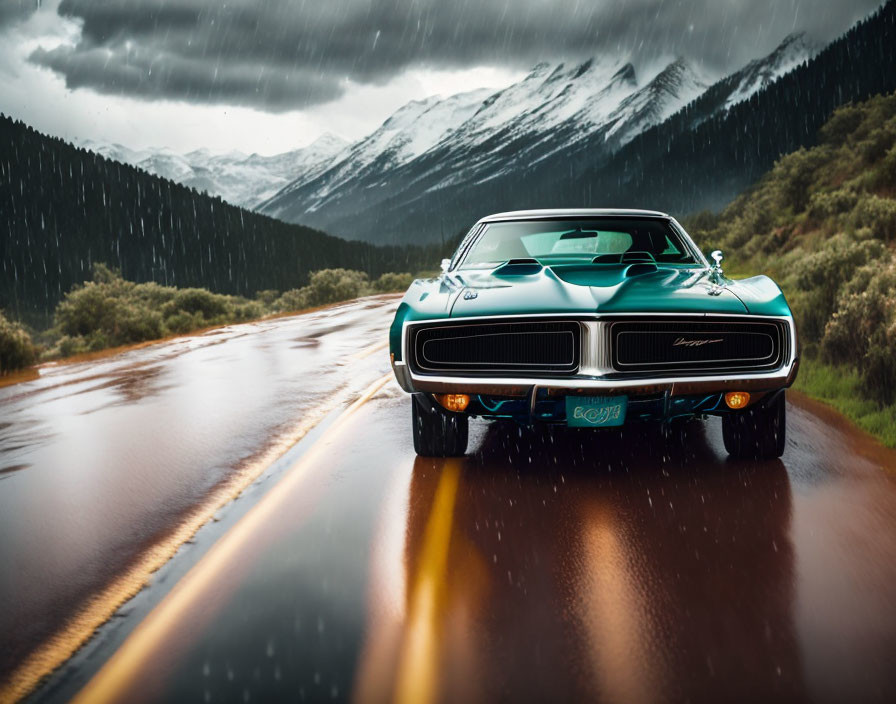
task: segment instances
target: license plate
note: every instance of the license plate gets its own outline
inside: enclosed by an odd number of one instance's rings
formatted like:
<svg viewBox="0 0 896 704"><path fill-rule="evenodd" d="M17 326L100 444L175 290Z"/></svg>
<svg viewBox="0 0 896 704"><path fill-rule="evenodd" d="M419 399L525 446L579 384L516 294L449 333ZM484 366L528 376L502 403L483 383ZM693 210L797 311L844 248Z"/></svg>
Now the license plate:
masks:
<svg viewBox="0 0 896 704"><path fill-rule="evenodd" d="M625 420L627 401L627 396L601 397L581 397L567 396L566 401L566 407L567 423L569 427L609 427L622 425Z"/></svg>

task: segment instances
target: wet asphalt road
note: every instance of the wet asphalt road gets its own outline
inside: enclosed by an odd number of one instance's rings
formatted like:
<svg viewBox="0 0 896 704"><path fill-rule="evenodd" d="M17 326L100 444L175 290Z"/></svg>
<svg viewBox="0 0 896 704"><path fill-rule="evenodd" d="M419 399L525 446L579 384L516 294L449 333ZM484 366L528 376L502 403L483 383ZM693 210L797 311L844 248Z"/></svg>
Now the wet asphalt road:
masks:
<svg viewBox="0 0 896 704"><path fill-rule="evenodd" d="M0 474L0 557L5 566L0 597L15 607L0 614L5 681L35 673L97 624L71 618L102 595L91 616L99 622L146 579L147 553L162 563L198 524L255 477L320 418L324 426L298 442L263 492L250 488L233 503L240 514L216 534L211 522L158 573L180 576L161 586L157 575L132 603L155 591L159 594L146 608L126 608L35 694L38 700L64 700L80 691L81 701L440 700L741 701L896 701L896 453L878 447L823 407L800 399L789 406L788 448L781 462L732 462L725 457L718 421L691 424L684 449L668 448L644 427L617 433L530 433L499 424L471 426L471 454L455 461L415 458L410 442L409 400L390 379L382 337L394 299L381 299L145 348L114 359L55 369L39 380L0 390L0 467L18 467Z"/></svg>

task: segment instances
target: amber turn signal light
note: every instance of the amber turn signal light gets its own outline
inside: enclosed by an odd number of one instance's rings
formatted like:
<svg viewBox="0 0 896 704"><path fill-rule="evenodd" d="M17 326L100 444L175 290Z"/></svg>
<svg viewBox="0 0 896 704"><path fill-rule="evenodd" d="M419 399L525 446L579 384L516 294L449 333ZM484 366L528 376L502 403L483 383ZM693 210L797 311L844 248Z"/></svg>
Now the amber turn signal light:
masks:
<svg viewBox="0 0 896 704"><path fill-rule="evenodd" d="M750 394L746 392L729 392L725 394L725 401L729 408L734 409L740 409L745 407L749 402L750 398Z"/></svg>
<svg viewBox="0 0 896 704"><path fill-rule="evenodd" d="M436 394L435 397L438 402L445 408L450 411L457 412L461 412L465 410L469 404L470 398L468 394Z"/></svg>

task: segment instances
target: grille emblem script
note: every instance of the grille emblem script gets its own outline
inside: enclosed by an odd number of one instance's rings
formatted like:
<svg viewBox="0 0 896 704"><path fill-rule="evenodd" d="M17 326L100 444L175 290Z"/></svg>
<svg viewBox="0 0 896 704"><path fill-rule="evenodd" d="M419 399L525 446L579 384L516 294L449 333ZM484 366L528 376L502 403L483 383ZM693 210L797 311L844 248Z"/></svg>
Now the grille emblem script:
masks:
<svg viewBox="0 0 896 704"><path fill-rule="evenodd" d="M724 342L722 338L712 339L687 339L679 336L673 343L672 346L700 347L709 344Z"/></svg>

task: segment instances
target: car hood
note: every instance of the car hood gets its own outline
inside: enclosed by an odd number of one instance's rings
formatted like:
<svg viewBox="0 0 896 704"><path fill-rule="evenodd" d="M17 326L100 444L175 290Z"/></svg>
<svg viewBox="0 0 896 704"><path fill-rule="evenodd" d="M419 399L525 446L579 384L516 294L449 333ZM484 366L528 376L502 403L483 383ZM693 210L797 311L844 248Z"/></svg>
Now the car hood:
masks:
<svg viewBox="0 0 896 704"><path fill-rule="evenodd" d="M415 280L400 303L390 330L391 350L400 357L402 327L404 323L425 320L509 315L627 313L681 313L744 314L790 316L790 310L779 287L768 277L760 276L737 281L724 278L720 287L709 281L709 270L704 268L642 264L620 265L568 265L545 267L533 262L525 265L503 266L493 270L450 272L437 278Z"/></svg>
<svg viewBox="0 0 896 704"><path fill-rule="evenodd" d="M463 271L454 276L454 281L460 290L446 302L445 312L454 318L501 314L654 312L710 312L740 314L750 312L730 286L716 287L708 281L708 271L703 268L657 267L647 264L625 265L566 265L550 267L530 266L528 271L515 272L507 266L491 271Z"/></svg>

